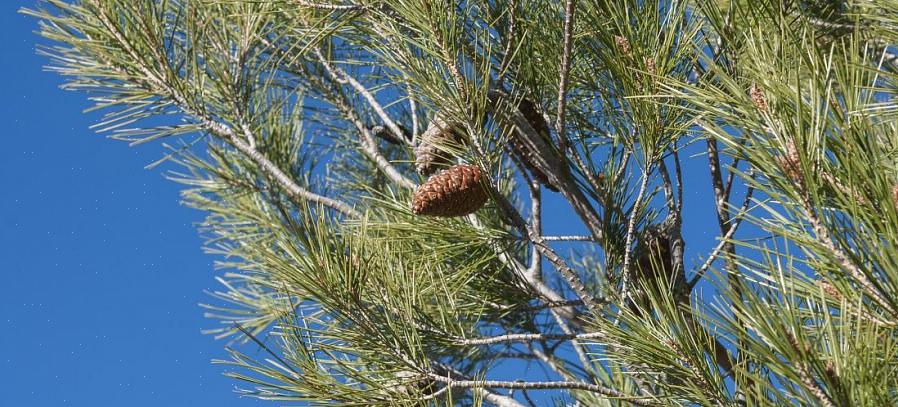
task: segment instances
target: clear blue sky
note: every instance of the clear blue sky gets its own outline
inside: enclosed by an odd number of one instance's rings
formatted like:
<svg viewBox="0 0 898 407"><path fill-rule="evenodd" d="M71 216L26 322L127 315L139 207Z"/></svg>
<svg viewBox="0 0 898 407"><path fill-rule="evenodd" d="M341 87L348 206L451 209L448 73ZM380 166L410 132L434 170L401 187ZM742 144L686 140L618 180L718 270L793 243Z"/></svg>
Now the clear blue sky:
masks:
<svg viewBox="0 0 898 407"><path fill-rule="evenodd" d="M212 258L201 253L201 241L192 224L202 218L200 213L179 205L178 187L163 179L160 172L141 169L160 155L159 145L132 148L94 133L88 127L98 116L81 114L88 105L85 95L58 90L62 78L41 69L46 60L34 54L36 21L16 13L20 7L35 4L29 0L0 0L0 77L4 78L0 98L0 127L4 143L0 149L0 271L3 280L0 303L0 406L242 406L275 405L236 397L233 391L235 382L222 376L223 367L210 364L211 359L224 357L223 343L199 332L214 325L197 305L209 299L202 291L215 288Z"/></svg>
<svg viewBox="0 0 898 407"><path fill-rule="evenodd" d="M85 95L58 90L62 78L41 69L47 60L34 54L36 21L17 13L18 8L35 4L29 0L0 1L0 77L4 78L0 98L0 128L3 132L0 162L0 274L3 282L0 309L0 406L241 406L280 405L239 398L232 392L236 383L222 376L223 367L210 364L211 359L224 358L223 343L199 332L216 324L205 317L198 304L209 300L203 290L215 289L213 259L201 253L201 241L191 223L201 220L203 214L179 205L178 186L163 179L160 172L143 170L144 165L158 158L162 149L157 144L133 148L95 134L88 128L99 116L81 113L88 105ZM686 237L688 260L710 251L717 229L710 194L706 162L700 158L687 167ZM567 213L558 203L548 202L546 225L550 232L571 232L571 219L552 214Z"/></svg>

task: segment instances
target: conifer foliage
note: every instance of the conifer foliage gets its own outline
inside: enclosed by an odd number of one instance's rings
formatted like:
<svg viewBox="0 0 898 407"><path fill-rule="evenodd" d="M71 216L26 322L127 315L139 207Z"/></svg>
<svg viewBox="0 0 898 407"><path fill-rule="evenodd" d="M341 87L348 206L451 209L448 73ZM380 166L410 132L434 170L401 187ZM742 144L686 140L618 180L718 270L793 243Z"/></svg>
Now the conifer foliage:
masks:
<svg viewBox="0 0 898 407"><path fill-rule="evenodd" d="M184 185L182 202L208 214L199 227L223 272L207 307L232 357L221 362L247 396L287 403L351 405L537 405L898 406L898 3L894 0L471 0L39 0L24 12L37 18L50 70L67 77L66 89L87 92L103 115L96 129L131 144L161 142L170 150L159 162L169 178ZM586 234L573 236L548 234L543 199L563 202L569 216ZM687 247L683 232L705 227L711 216L713 245ZM684 177L685 169L700 168L706 177Z"/></svg>

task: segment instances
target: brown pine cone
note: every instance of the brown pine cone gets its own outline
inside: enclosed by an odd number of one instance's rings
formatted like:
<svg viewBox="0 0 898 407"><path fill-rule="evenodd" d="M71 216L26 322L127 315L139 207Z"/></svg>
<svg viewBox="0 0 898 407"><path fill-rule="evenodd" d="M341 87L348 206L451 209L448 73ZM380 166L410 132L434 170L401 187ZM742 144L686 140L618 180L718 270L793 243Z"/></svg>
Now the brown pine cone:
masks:
<svg viewBox="0 0 898 407"><path fill-rule="evenodd" d="M418 145L415 149L416 163L416 169L418 173L424 176L429 176L441 168L439 167L445 167L452 163L453 156L442 149L448 144L460 142L463 138L459 133L457 126L450 124L437 114L431 121L425 132L421 134Z"/></svg>
<svg viewBox="0 0 898 407"><path fill-rule="evenodd" d="M488 198L488 194L482 183L483 179L481 168L473 165L456 165L429 178L424 184L420 185L413 196L412 211L418 215L446 217L454 217L467 215L476 211L484 205Z"/></svg>
<svg viewBox="0 0 898 407"><path fill-rule="evenodd" d="M649 226L645 231L637 248L639 255L636 261L637 272L644 278L655 278L656 274L656 270L667 276L671 276L673 269L672 253L670 247L670 240L666 234L655 226Z"/></svg>
<svg viewBox="0 0 898 407"><path fill-rule="evenodd" d="M524 146L517 138L518 134L514 133L510 141L510 144L515 154L523 164L527 167L534 178L549 189L557 192L558 190L555 186L551 184L546 174L542 171L534 164L533 153ZM548 124L543 116L541 115L533 102L527 99L522 99L517 107L521 113L538 134L548 140L550 136Z"/></svg>

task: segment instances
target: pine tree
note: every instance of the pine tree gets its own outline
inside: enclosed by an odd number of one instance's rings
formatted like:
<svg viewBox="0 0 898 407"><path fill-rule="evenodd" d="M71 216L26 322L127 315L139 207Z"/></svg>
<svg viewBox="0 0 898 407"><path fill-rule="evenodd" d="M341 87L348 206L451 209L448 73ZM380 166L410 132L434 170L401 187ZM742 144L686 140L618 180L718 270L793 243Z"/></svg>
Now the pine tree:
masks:
<svg viewBox="0 0 898 407"><path fill-rule="evenodd" d="M551 399L566 405L767 405L898 406L898 3L894 0L719 0L715 1L573 0L258 0L44 0L28 13L39 19L51 70L69 78L64 88L87 92L105 114L98 131L131 143L166 142L168 177L184 185L183 202L208 214L200 228L225 272L208 313L223 324L211 332L229 341L228 373L242 382L248 396L272 400L345 405L472 405L521 406ZM686 200L713 192L715 216L718 245L699 259L687 258L682 232L697 222L682 215ZM549 194L564 201L588 233L583 236L547 236L542 229L542 200ZM696 162L709 168L711 186L685 180L682 168ZM502 364L541 366L545 374L499 375ZM240 351L261 346L260 357ZM419 175L415 162L433 165Z"/></svg>

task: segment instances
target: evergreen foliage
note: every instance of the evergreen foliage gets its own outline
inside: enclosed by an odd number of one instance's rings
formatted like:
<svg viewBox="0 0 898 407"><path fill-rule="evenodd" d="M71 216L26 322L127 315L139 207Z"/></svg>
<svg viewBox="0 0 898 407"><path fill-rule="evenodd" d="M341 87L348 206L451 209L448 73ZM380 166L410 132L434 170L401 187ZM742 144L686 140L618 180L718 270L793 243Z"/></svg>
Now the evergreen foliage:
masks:
<svg viewBox="0 0 898 407"><path fill-rule="evenodd" d="M39 19L51 70L69 79L64 88L88 93L104 115L96 130L128 143L167 142L167 177L184 185L183 203L209 214L199 227L224 273L207 313L222 324L209 332L229 340L228 370L250 397L338 405L469 405L522 406L552 399L560 405L715 405L898 406L898 0L469 0L43 0L27 13ZM719 245L696 262L684 257L684 199L683 164L688 160L708 165L717 211ZM542 198L549 193L562 198L588 233L584 236L546 236L542 230ZM459 185L431 177L439 196L439 218L412 213L413 195L434 171L451 167L465 169ZM500 376L495 367L501 363L541 365L546 375ZM422 158L437 168L418 174ZM706 154L680 155L685 148L701 148ZM261 358L240 352L261 345Z"/></svg>

